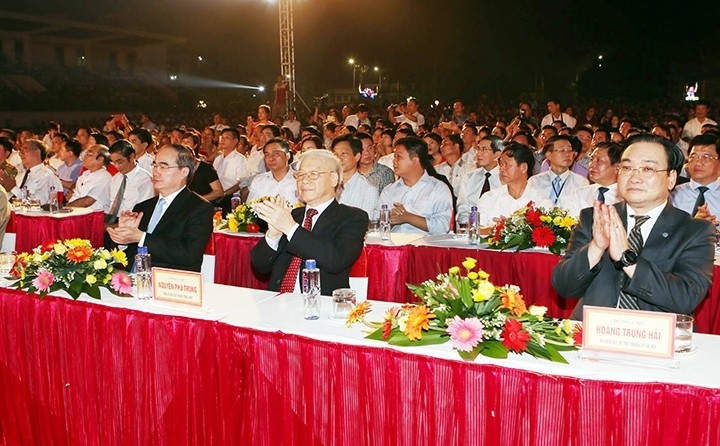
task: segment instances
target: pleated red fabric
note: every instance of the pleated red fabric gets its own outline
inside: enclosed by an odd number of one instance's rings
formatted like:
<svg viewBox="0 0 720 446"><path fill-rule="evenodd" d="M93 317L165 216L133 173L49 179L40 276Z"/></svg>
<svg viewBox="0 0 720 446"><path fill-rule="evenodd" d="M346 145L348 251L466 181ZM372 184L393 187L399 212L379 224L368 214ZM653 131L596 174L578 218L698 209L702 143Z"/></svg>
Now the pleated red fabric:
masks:
<svg viewBox="0 0 720 446"><path fill-rule="evenodd" d="M15 252L28 252L39 245L50 242L73 238L89 239L93 247L102 247L104 240L104 214L100 212L94 212L87 214L55 218L44 215L15 214L14 221L14 228L16 232Z"/></svg>

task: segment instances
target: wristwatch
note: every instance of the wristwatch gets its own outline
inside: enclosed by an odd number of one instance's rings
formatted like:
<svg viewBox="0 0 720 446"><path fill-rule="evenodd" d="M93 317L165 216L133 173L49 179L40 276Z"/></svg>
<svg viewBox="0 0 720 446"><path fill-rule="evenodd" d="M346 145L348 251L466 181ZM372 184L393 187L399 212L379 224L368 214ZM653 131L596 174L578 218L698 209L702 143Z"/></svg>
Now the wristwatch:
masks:
<svg viewBox="0 0 720 446"><path fill-rule="evenodd" d="M626 249L622 254L619 260L614 262L614 265L616 269L620 270L627 266L634 265L637 261L638 256L636 252L631 249Z"/></svg>

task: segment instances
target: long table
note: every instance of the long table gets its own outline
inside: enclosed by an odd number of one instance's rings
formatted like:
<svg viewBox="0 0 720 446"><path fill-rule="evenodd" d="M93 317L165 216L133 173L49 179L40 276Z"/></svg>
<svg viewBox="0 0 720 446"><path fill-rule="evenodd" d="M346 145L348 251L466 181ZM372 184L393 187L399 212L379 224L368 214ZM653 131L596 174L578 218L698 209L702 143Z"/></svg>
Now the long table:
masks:
<svg viewBox="0 0 720 446"><path fill-rule="evenodd" d="M90 240L93 247L102 247L104 240L104 214L100 211L94 211L88 208L68 208L71 212L52 214L46 211L30 212L14 212L11 218L12 223L8 228L7 232L16 232L15 250L19 252L29 251L41 244L72 238L82 238Z"/></svg>
<svg viewBox="0 0 720 446"><path fill-rule="evenodd" d="M548 307L548 314L558 317L568 318L578 300L561 298L555 291L551 284L552 271L561 258L544 251L502 251L452 246L430 246L421 241L417 241L412 244L396 244L392 242L382 242L366 243L368 286L367 295L369 299L396 302L412 302L417 300L407 288L406 283L419 283L436 277L439 272L447 271L451 266L459 266L466 257L477 258L477 264L491 275L490 280L496 284L514 284L519 286L528 304L534 304ZM266 289L268 277L259 274L252 269L249 253L260 238L256 236L218 232L213 235L216 256L215 283L262 289ZM697 330L704 333L720 334L720 267L715 265L713 283L706 298L696 311Z"/></svg>
<svg viewBox="0 0 720 446"><path fill-rule="evenodd" d="M720 445L720 382L715 371L720 368L719 337L696 334L697 352L680 359L680 370L657 370L579 360L576 352L565 353L569 366L513 355L505 361L481 357L471 363L460 361L448 344L414 348L393 348L365 339L361 327L346 328L342 322L328 319L329 298L323 298L320 321L303 321L300 297L209 284L206 288L207 310L190 310L104 295L102 302L76 301L61 297L38 298L20 291L0 290L0 444L205 445L251 444L256 445L428 445L433 444L556 445L659 444ZM374 302L373 318L378 319L391 303Z"/></svg>

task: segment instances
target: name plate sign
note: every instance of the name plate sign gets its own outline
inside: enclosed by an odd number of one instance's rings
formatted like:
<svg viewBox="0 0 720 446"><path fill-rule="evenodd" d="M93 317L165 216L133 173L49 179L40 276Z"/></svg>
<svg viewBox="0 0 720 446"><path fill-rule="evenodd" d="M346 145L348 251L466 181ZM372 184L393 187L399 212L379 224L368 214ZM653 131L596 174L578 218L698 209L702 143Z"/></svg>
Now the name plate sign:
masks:
<svg viewBox="0 0 720 446"><path fill-rule="evenodd" d="M153 295L155 300L186 304L197 306L202 306L202 288L203 282L201 273L163 268L153 267L152 270Z"/></svg>
<svg viewBox="0 0 720 446"><path fill-rule="evenodd" d="M584 306L583 311L583 351L638 356L657 359L674 359L675 323L676 315L672 313L618 309L602 307Z"/></svg>

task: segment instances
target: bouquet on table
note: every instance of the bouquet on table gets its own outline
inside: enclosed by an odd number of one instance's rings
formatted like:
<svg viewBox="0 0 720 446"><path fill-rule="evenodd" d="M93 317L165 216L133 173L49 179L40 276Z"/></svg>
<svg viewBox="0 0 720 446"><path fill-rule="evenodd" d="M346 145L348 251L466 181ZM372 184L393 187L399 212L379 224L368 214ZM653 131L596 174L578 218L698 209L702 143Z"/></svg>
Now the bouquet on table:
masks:
<svg viewBox="0 0 720 446"><path fill-rule="evenodd" d="M480 354L495 358L506 358L509 352L523 353L556 362L567 363L559 351L574 350L581 341L582 329L578 323L574 327L569 320L560 320L545 316L547 307L533 306L527 308L519 288L514 285L497 286L489 281L489 274L481 270L475 271L476 259L467 258L462 264L466 271L463 275L459 266L451 267L448 273L438 275L436 280L429 280L418 285L408 285L411 291L422 300L421 304L407 304L389 309L382 322L370 322L364 319L371 306L369 300L357 305L348 316L347 325L362 322L373 330L366 338L387 342L392 345L405 346L439 344L450 341L463 359L473 360Z"/></svg>
<svg viewBox="0 0 720 446"><path fill-rule="evenodd" d="M567 210L558 207L554 207L548 210L534 206L533 202L529 202L526 206L516 211L508 217L504 217L495 224L486 240L489 248L502 249L516 248L518 251L534 247L546 247L554 254L559 255L566 249L571 232L577 224L577 220L568 214Z"/></svg>
<svg viewBox="0 0 720 446"><path fill-rule="evenodd" d="M256 233L262 231L264 225L262 221L257 215L254 209L255 204L270 200L272 197L268 196L264 196L259 198L247 201L245 204L241 204L235 208L232 212L228 213L225 219L222 219L221 212L216 213L214 220L216 230L227 230L231 232L241 232ZM286 202L287 208L293 208L291 204Z"/></svg>
<svg viewBox="0 0 720 446"><path fill-rule="evenodd" d="M40 245L31 252L19 253L10 272L11 279L16 280L9 286L37 293L42 297L53 291L65 290L76 300L83 292L96 299L100 299L100 288L106 288L116 295L128 296L132 291L132 281L126 272L118 269L117 265L127 266L127 257L123 251L115 249L109 251L103 248L94 249L88 239L71 239Z"/></svg>

